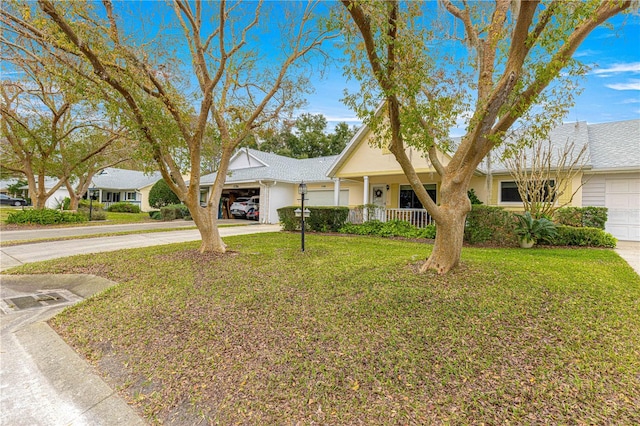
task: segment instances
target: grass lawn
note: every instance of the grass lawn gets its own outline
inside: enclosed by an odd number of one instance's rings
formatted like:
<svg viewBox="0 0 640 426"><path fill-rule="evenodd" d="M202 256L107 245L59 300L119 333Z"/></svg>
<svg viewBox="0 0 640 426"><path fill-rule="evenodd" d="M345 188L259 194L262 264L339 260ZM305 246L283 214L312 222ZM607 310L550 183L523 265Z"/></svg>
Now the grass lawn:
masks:
<svg viewBox="0 0 640 426"><path fill-rule="evenodd" d="M54 225L60 227L92 226L108 224L120 224L133 223L148 222L152 221L148 213L144 212L138 213L130 213L106 212L107 220L86 222L80 223L62 224ZM22 207L2 206L0 208L0 224L4 225L10 213L22 209Z"/></svg>
<svg viewBox="0 0 640 426"><path fill-rule="evenodd" d="M299 253L299 235L282 233L227 238L230 254L200 256L194 243L89 255L23 266L13 273L94 273L122 284L66 311L51 321L60 335L95 364L110 382L153 423L197 424L200 419L213 424L640 424L640 277L611 250L581 249L464 249L462 267L446 277L415 274L421 260L432 249L429 245L388 239L307 235L307 253Z"/></svg>

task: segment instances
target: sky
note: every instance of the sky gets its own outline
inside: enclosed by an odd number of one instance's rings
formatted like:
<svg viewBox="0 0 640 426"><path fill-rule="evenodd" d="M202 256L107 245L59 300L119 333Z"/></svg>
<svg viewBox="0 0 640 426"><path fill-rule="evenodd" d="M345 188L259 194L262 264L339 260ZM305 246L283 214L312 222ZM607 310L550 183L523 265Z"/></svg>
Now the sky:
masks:
<svg viewBox="0 0 640 426"><path fill-rule="evenodd" d="M564 122L586 121L591 124L634 119L640 119L640 15L615 17L608 21L614 28L597 28L583 43L574 56L592 69L579 85L585 90L577 97L575 105L565 117ZM337 68L330 71L325 78L316 82L316 93L308 97L308 105L306 112L324 114L332 126L341 120L355 126L360 123L354 113L340 102L344 88L356 89L357 85L354 81L348 82L341 69ZM464 135L463 128L452 129L451 137Z"/></svg>

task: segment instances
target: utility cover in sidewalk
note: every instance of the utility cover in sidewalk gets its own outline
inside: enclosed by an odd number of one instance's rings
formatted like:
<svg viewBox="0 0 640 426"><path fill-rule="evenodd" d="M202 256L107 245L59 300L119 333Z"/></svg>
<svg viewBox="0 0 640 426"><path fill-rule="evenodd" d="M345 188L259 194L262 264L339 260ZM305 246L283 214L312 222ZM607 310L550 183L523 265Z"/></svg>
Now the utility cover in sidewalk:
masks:
<svg viewBox="0 0 640 426"><path fill-rule="evenodd" d="M40 291L34 294L13 297L0 300L0 309L7 313L14 311L41 308L57 305L74 303L83 299L66 290L50 290L48 291Z"/></svg>

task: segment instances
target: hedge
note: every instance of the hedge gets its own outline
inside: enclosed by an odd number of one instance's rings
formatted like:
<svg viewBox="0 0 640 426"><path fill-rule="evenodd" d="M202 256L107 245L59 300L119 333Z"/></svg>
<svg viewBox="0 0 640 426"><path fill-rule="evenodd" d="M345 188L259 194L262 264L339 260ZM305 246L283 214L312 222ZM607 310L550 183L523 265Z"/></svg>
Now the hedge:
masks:
<svg viewBox="0 0 640 426"><path fill-rule="evenodd" d="M557 210L554 215L554 219L558 224L576 227L590 227L604 230L608 215L607 216L608 210L606 207L565 207Z"/></svg>
<svg viewBox="0 0 640 426"><path fill-rule="evenodd" d="M6 219L6 223L13 224L35 224L46 225L64 223L75 223L84 222L87 220L85 216L79 213L49 209L29 209L27 210L21 210L10 213Z"/></svg>
<svg viewBox="0 0 640 426"><path fill-rule="evenodd" d="M557 226L557 236L551 240L551 244L558 246L572 246L595 247L607 247L612 248L616 247L617 241L615 237L599 228L589 227L575 227L563 225Z"/></svg>
<svg viewBox="0 0 640 426"><path fill-rule="evenodd" d="M349 211L348 207L338 206L313 206L308 208L310 212L309 216L305 221L306 229L317 232L337 232L345 224L348 217ZM295 216L295 211L300 206L290 206L277 209L279 216L281 225L285 231L295 231L300 229L301 219Z"/></svg>
<svg viewBox="0 0 640 426"><path fill-rule="evenodd" d="M191 215L186 205L180 204L175 204L167 206L160 208L160 213L163 221L169 221L182 218L186 220L191 220Z"/></svg>
<svg viewBox="0 0 640 426"><path fill-rule="evenodd" d="M113 204L109 206L108 211L111 212L134 213L140 213L140 208L137 204L133 204L128 202L119 202Z"/></svg>
<svg viewBox="0 0 640 426"><path fill-rule="evenodd" d="M472 210L467 216L464 233L464 240L471 244L474 244L487 242L498 245L512 245L516 243L515 224L515 220L513 214L500 207L481 205L472 205Z"/></svg>
<svg viewBox="0 0 640 426"><path fill-rule="evenodd" d="M378 220L373 220L358 224L354 224L348 223L341 227L340 232L344 233L360 235L375 235L385 237L427 238L431 239L435 238L436 228L434 224L429 225L424 228L418 228L406 221L396 220L386 222L382 222Z"/></svg>

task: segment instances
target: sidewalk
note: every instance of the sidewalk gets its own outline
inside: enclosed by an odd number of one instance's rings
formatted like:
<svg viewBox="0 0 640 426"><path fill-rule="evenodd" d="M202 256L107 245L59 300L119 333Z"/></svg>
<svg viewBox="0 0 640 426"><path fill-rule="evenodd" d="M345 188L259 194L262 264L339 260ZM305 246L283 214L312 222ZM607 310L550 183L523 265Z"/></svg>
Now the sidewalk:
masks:
<svg viewBox="0 0 640 426"><path fill-rule="evenodd" d="M0 359L0 425L24 426L78 425L135 426L147 423L97 375L95 370L61 339L45 322L66 307L105 290L116 283L92 275L48 275L14 276L0 275L0 340L3 344ZM25 263L74 255L173 243L201 239L197 230L186 230L62 241L19 245L2 248L1 270ZM280 231L279 224L220 228L222 236Z"/></svg>
<svg viewBox="0 0 640 426"><path fill-rule="evenodd" d="M113 251L122 249L144 247L190 241L200 240L199 230L193 229L191 230L160 232L80 239L27 244L5 247L0 248L0 271L26 263L34 262L75 255ZM280 225L254 225L251 226L220 227L220 233L223 238L227 236L280 231Z"/></svg>

